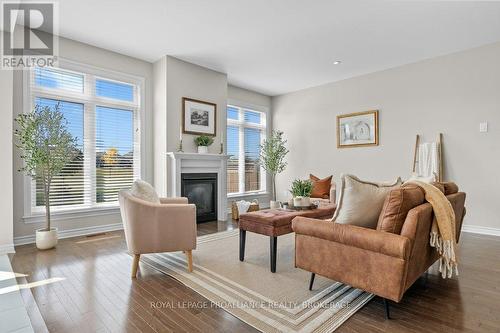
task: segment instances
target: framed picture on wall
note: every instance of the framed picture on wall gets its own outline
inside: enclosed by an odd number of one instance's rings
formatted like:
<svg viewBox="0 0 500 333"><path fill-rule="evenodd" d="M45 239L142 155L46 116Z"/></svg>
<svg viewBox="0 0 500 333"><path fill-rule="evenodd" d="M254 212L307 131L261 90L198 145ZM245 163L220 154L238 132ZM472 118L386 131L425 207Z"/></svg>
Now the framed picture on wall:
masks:
<svg viewBox="0 0 500 333"><path fill-rule="evenodd" d="M217 104L184 97L182 98L183 108L183 117L182 119L183 133L190 134L216 136L216 105Z"/></svg>
<svg viewBox="0 0 500 333"><path fill-rule="evenodd" d="M356 147L378 145L378 109L369 111L347 114L337 116L337 147L339 148Z"/></svg>

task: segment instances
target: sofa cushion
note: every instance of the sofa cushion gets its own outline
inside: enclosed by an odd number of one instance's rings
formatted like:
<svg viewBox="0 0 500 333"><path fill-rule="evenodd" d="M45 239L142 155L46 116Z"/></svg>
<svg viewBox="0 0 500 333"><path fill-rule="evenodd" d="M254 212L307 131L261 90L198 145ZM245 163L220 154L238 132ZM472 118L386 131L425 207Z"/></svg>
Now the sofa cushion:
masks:
<svg viewBox="0 0 500 333"><path fill-rule="evenodd" d="M148 183L142 180L137 180L132 184L131 194L135 197L140 199L146 201L153 203L160 204L160 200L154 188Z"/></svg>
<svg viewBox="0 0 500 333"><path fill-rule="evenodd" d="M394 183L378 183L363 181L352 175L342 175L340 193L337 209L332 219L336 223L355 225L363 227L375 229L377 226L378 218L383 207L386 196L392 189L400 187L402 179L398 178Z"/></svg>
<svg viewBox="0 0 500 333"><path fill-rule="evenodd" d="M311 198L316 198L329 199L330 195L330 190L331 186L332 176L327 177L323 179L321 179L311 174L310 175L310 179L313 185L311 194Z"/></svg>
<svg viewBox="0 0 500 333"><path fill-rule="evenodd" d="M457 183L451 182L441 182L441 183L444 187L444 193L445 195L449 195L453 194L458 193L459 189L458 185L455 184Z"/></svg>
<svg viewBox="0 0 500 333"><path fill-rule="evenodd" d="M404 185L399 188L391 190L386 198L378 220L377 230L388 232L396 234L400 234L403 225L409 210L425 202L425 195L423 190L418 186L409 183L408 185Z"/></svg>

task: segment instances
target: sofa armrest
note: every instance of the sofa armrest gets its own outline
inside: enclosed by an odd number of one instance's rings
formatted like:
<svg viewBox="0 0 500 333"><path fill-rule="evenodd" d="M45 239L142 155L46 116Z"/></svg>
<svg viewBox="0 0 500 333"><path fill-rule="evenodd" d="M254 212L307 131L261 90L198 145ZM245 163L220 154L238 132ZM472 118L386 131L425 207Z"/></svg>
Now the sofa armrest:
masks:
<svg viewBox="0 0 500 333"><path fill-rule="evenodd" d="M381 231L350 225L334 223L327 221L301 217L295 217L292 222L292 229L298 234L314 237L374 252L401 259L408 259L410 254L411 246L410 240L406 237Z"/></svg>
<svg viewBox="0 0 500 333"><path fill-rule="evenodd" d="M171 197L169 198L160 198L161 205L162 204L188 204L188 199L184 197Z"/></svg>

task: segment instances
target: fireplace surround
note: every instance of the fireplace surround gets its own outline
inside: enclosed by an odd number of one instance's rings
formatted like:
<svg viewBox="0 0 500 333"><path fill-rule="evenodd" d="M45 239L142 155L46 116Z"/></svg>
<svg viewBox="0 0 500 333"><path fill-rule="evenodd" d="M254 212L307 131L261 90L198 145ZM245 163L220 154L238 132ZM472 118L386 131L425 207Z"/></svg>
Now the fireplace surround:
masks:
<svg viewBox="0 0 500 333"><path fill-rule="evenodd" d="M167 152L167 170L168 174L166 187L168 196L183 196L182 183L182 177L190 177L186 174L216 174L216 220L222 221L226 221L228 217L227 206L227 179L226 168L228 155L220 154L204 154L180 152Z"/></svg>

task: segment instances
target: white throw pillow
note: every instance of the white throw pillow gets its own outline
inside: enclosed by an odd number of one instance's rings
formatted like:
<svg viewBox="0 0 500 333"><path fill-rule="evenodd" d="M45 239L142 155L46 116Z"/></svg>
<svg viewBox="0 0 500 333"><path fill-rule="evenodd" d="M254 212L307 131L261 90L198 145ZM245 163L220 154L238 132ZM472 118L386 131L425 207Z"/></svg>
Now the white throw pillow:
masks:
<svg viewBox="0 0 500 333"><path fill-rule="evenodd" d="M133 196L142 200L158 204L160 203L160 200L154 188L148 183L142 180L137 180L133 183L132 187L131 192Z"/></svg>
<svg viewBox="0 0 500 333"><path fill-rule="evenodd" d="M342 175L339 200L332 221L337 223L354 225L369 228L375 229L386 197L391 190L400 186L402 182L399 176L396 181L392 183L379 183L363 181L352 175Z"/></svg>

